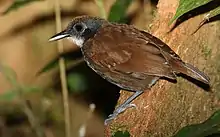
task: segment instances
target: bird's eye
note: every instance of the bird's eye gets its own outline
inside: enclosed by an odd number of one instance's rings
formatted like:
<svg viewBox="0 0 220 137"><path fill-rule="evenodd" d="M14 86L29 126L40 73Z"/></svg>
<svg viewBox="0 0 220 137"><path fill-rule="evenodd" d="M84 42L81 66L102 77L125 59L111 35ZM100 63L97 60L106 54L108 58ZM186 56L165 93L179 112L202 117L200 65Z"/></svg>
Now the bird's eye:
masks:
<svg viewBox="0 0 220 137"><path fill-rule="evenodd" d="M77 32L82 32L84 30L84 26L81 24L76 24L74 27Z"/></svg>

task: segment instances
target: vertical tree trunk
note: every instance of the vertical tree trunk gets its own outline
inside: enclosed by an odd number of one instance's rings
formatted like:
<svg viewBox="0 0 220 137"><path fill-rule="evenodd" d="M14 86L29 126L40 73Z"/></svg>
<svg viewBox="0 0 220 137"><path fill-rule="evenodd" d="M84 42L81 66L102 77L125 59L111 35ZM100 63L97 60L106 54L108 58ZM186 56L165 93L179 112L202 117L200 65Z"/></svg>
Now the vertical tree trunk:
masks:
<svg viewBox="0 0 220 137"><path fill-rule="evenodd" d="M116 119L107 130L108 132L110 127L114 129L123 126L131 133L132 137L141 137L145 136L147 137L152 136L165 137L174 135L178 130L187 125L201 122L207 119L213 112L219 108L218 91L220 88L220 74L220 65L219 61L220 57L220 22L218 21L204 25L196 34L192 34L196 29L205 15L200 15L192 18L184 22L171 32L167 32L172 28L168 24L170 20L174 15L178 5L179 0L159 0L157 7L157 14L152 24L151 31L152 34L158 37L170 46L184 61L192 64L210 76L212 88L212 92L206 92L202 89L186 80L182 78L178 78L178 82L175 84L162 80L157 83L150 91L146 91L143 95L133 102L137 105L137 109L130 109ZM132 93L122 92L119 102L120 104Z"/></svg>

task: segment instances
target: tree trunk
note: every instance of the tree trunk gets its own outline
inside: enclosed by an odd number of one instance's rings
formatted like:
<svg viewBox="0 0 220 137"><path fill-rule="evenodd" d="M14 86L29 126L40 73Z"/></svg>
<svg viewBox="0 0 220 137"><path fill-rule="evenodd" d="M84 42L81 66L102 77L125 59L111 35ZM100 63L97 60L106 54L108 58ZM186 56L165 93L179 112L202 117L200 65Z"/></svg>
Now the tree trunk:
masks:
<svg viewBox="0 0 220 137"><path fill-rule="evenodd" d="M161 79L150 91L147 91L133 102L137 105L137 109L129 109L118 117L110 126L106 128L106 133L112 132L111 130L123 127L130 132L132 137L147 137L152 136L165 137L173 135L184 126L191 124L199 123L205 120L215 111L219 108L218 90L220 87L219 79L220 65L219 61L220 57L220 22L218 21L206 24L194 34L192 34L197 28L205 15L200 15L189 19L181 24L171 32L169 32L171 26L167 25L174 15L178 5L179 0L159 0L157 7L157 14L153 21L151 28L151 33L159 38L169 45L184 61L192 64L210 76L211 80L212 92L206 92L202 89L186 80L180 77L178 79L176 84L171 83ZM121 103L133 93L126 92L122 92L119 103Z"/></svg>

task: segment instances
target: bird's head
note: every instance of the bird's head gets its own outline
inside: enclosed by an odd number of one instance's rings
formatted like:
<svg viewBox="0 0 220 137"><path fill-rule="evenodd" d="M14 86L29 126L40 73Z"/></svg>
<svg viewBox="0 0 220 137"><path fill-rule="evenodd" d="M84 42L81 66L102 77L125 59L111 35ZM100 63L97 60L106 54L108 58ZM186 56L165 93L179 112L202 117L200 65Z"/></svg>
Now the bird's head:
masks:
<svg viewBox="0 0 220 137"><path fill-rule="evenodd" d="M94 35L102 25L105 20L97 17L85 16L80 16L75 18L68 24L68 25L66 29L61 32L57 34L56 34L49 39L49 41L54 41L59 40L64 38L68 38L69 39L75 44L79 47L81 48L83 45L85 41L94 36Z"/></svg>

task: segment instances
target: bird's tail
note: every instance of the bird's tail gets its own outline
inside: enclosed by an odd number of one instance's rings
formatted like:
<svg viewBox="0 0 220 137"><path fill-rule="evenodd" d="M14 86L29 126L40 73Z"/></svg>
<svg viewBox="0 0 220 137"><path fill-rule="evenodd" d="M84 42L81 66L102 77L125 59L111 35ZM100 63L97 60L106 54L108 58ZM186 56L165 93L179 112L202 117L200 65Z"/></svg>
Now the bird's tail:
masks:
<svg viewBox="0 0 220 137"><path fill-rule="evenodd" d="M186 63L179 59L175 59L170 57L171 56L166 56L166 57L169 61L169 63L171 66L174 72L179 73L185 74L186 75L190 77L207 85L210 86L210 78L204 73L197 68L192 65L188 63ZM164 55L166 55L165 53Z"/></svg>
<svg viewBox="0 0 220 137"><path fill-rule="evenodd" d="M197 68L190 64L182 62L183 61L176 60L172 60L172 66L174 67L172 67L175 72L184 74L192 78L201 82L205 84L210 85L210 78L205 74Z"/></svg>
<svg viewBox="0 0 220 137"><path fill-rule="evenodd" d="M210 85L210 78L204 73L197 68L192 65L187 63L183 63L183 64L186 69L186 70L185 72L181 72L181 73L186 74L186 75L191 77L208 85Z"/></svg>

